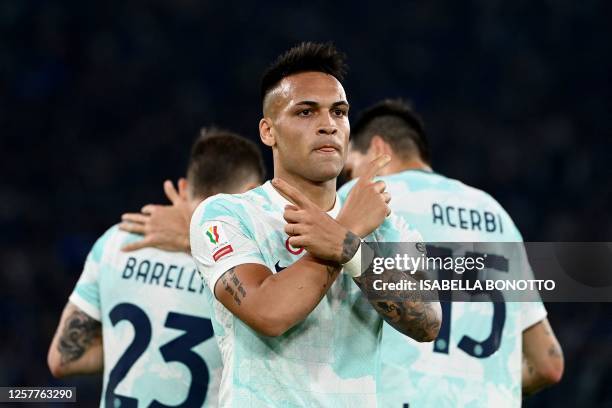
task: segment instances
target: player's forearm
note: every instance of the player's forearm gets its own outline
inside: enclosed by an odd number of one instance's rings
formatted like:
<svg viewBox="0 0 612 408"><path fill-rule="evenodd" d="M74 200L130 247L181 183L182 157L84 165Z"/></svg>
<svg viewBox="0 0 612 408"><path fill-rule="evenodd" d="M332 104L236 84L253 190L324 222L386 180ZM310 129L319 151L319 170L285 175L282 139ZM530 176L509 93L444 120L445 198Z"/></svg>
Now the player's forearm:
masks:
<svg viewBox="0 0 612 408"><path fill-rule="evenodd" d="M542 381L542 377L538 376L532 363L530 363L523 355L522 362L522 393L524 398L528 397L544 387L546 383Z"/></svg>
<svg viewBox="0 0 612 408"><path fill-rule="evenodd" d="M538 370L535 364L524 356L523 355L522 366L522 390L523 398L528 397L547 387L556 383L560 380L560 376L556 379Z"/></svg>
<svg viewBox="0 0 612 408"><path fill-rule="evenodd" d="M339 274L341 267L332 263L326 263L306 255L298 261L281 272L271 276L263 282L260 288L261 293L259 298L263 304L260 310L267 310L272 314L271 318L277 322L277 330L279 335L305 319L319 303Z"/></svg>
<svg viewBox="0 0 612 408"><path fill-rule="evenodd" d="M522 388L524 397L531 395L545 387L558 383L561 379L564 369L564 360L562 350L547 319L543 320L525 330L523 336Z"/></svg>
<svg viewBox="0 0 612 408"><path fill-rule="evenodd" d="M372 285L374 280L379 280L383 283L396 283L402 281L418 282L409 272L393 270L388 270L376 275L368 274L354 279L375 309L385 321L397 330L417 341L422 342L433 341L438 335L442 320L442 314L439 302L432 298L431 292L423 292L415 290L394 290L374 291Z"/></svg>
<svg viewBox="0 0 612 408"><path fill-rule="evenodd" d="M235 272L231 270L222 275L219 290L226 291L224 304L236 315L254 330L266 336L280 336L296 324L304 320L318 304L338 275L341 269L339 265L324 262L307 254L299 260L279 273L267 277L255 288L246 289Z"/></svg>
<svg viewBox="0 0 612 408"><path fill-rule="evenodd" d="M77 375L92 374L101 373L103 370L103 351L102 342L100 342L91 346L87 350L79 359L70 362L62 361L62 356L53 356L50 353L48 357L48 362L52 375L59 378Z"/></svg>
<svg viewBox="0 0 612 408"><path fill-rule="evenodd" d="M101 327L100 323L83 312L75 305L68 303L62 315L58 329L51 344L48 354L48 364L53 376L60 377L79 374L88 374L102 371L103 365L103 357Z"/></svg>

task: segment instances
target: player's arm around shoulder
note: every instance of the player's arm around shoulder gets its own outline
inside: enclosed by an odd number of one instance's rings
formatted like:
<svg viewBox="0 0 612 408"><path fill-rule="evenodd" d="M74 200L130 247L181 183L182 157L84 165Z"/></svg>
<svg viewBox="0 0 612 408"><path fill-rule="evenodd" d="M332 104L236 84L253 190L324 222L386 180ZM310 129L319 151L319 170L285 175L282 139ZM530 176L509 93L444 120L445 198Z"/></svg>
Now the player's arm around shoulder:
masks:
<svg viewBox="0 0 612 408"><path fill-rule="evenodd" d="M546 318L523 331L523 353L522 376L522 390L525 397L529 396L545 387L558 383L562 377L564 369L564 359L562 350L550 325Z"/></svg>
<svg viewBox="0 0 612 408"><path fill-rule="evenodd" d="M49 368L53 376L58 378L72 375L97 373L103 370L103 354L101 325L99 321L93 318L69 301L65 307L48 352L47 360Z"/></svg>
<svg viewBox="0 0 612 408"><path fill-rule="evenodd" d="M192 219L190 231L192 255L206 283L213 292L216 298L224 307L254 330L265 336L279 336L308 316L319 302L333 282L341 269L339 265L314 258L307 254L281 272L275 274L267 267L256 240L244 221L247 215L241 213L240 207L224 201L220 198L213 198L202 203L196 210Z"/></svg>

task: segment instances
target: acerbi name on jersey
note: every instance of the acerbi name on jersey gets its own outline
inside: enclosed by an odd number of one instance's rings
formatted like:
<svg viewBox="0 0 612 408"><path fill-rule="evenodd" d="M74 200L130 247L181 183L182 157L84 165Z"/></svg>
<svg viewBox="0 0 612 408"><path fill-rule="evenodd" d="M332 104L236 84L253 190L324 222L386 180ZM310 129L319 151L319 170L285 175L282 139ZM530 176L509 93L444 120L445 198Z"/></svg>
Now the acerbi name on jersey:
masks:
<svg viewBox="0 0 612 408"><path fill-rule="evenodd" d="M499 279L475 280L448 279L434 280L422 280L416 281L406 280L402 280L394 282L386 282L380 280L374 280L372 285L373 289L378 291L417 290L430 291L428 290L452 291L500 290L498 291L514 290L521 291L546 290L550 291L555 289L556 283L552 280L503 280Z"/></svg>

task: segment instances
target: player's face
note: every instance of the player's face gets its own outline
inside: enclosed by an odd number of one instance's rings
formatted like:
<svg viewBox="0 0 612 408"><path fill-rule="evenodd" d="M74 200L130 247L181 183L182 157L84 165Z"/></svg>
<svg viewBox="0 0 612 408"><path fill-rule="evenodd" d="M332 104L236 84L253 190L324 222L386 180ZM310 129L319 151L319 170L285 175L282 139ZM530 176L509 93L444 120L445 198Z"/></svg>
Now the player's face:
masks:
<svg viewBox="0 0 612 408"><path fill-rule="evenodd" d="M359 151L350 144L348 152L345 168L346 175L351 179L357 178L361 176L365 171L369 163L375 159L377 155L375 154L374 149L371 148L364 154Z"/></svg>
<svg viewBox="0 0 612 408"><path fill-rule="evenodd" d="M272 120L271 133L274 137L275 155L282 170L315 182L323 182L336 178L342 169L346 159L349 131L348 111L349 107L343 87L332 75L316 72L306 72L284 78L276 91L274 108L275 114Z"/></svg>

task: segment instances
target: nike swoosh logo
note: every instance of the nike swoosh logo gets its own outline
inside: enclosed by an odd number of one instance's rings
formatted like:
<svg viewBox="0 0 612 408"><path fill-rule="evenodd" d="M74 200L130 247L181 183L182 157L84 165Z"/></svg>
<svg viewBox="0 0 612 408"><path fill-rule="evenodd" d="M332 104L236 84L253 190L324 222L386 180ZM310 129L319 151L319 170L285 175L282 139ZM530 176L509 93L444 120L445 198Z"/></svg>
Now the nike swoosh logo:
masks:
<svg viewBox="0 0 612 408"><path fill-rule="evenodd" d="M277 261L275 265L275 269L277 273L280 272L286 268L287 267L281 267L280 265L280 261Z"/></svg>

